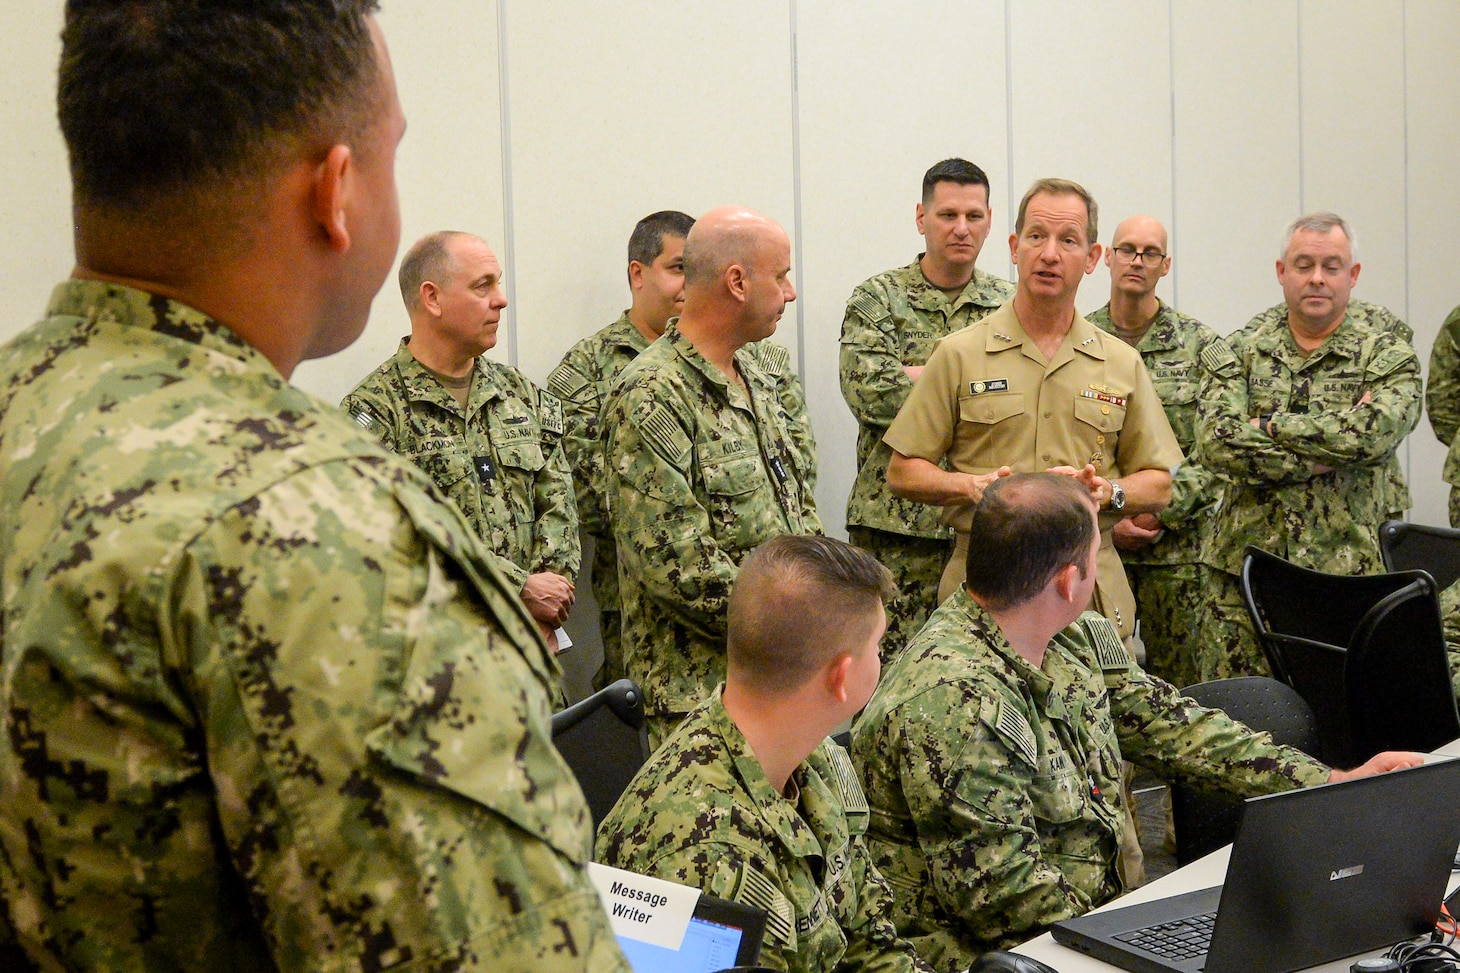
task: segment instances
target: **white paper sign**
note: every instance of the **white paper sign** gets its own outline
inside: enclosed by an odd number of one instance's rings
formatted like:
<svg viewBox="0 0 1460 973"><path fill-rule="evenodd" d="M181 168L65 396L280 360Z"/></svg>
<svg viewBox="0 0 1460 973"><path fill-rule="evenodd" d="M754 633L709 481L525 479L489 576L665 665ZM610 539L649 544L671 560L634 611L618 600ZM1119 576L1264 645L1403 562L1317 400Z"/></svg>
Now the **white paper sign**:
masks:
<svg viewBox="0 0 1460 973"><path fill-rule="evenodd" d="M614 934L673 950L679 949L689 922L701 894L699 889L591 862L587 866L589 876L610 918Z"/></svg>

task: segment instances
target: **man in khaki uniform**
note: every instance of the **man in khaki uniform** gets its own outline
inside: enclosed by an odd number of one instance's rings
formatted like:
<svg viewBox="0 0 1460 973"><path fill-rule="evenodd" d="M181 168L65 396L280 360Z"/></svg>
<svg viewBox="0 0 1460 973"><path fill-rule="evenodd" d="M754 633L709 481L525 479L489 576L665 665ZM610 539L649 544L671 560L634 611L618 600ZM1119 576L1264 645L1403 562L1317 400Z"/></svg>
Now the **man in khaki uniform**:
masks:
<svg viewBox="0 0 1460 973"><path fill-rule="evenodd" d="M1096 240L1098 208L1086 190L1071 181L1048 179L1035 182L1021 203L1010 248L1020 272L1013 302L939 344L885 439L894 451L887 483L898 496L944 506L944 519L957 530L958 542L940 585L940 600L957 590L963 579L968 520L986 485L1003 474L1051 469L1081 478L1101 508L1101 573L1093 602L1127 640L1134 630L1134 598L1111 540L1111 526L1122 517L1162 510L1171 500L1171 470L1182 461L1181 453L1139 354L1120 340L1100 331L1075 312L1075 297L1081 279L1093 269L1102 251ZM946 456L950 471L937 466Z"/></svg>
<svg viewBox="0 0 1460 973"><path fill-rule="evenodd" d="M847 502L846 522L850 542L878 558L894 575L900 592L887 607L889 632L882 642L883 659L890 660L918 631L937 604L937 583L952 550L953 532L939 520L937 507L898 498L887 489L886 470L892 452L882 439L921 372L937 341L988 315L1012 296L1013 285L974 266L991 227L990 185L983 169L963 159L950 158L933 165L924 176L915 222L927 248L911 264L881 273L857 285L848 301L841 331L839 373L843 396L859 424L857 440L858 473Z"/></svg>

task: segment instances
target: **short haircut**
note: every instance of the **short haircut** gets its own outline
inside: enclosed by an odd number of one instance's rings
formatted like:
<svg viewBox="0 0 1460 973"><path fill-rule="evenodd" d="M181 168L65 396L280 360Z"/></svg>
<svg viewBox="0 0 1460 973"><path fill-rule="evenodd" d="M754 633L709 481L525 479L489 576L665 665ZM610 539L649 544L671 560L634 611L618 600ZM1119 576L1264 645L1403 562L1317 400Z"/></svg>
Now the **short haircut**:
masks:
<svg viewBox="0 0 1460 973"><path fill-rule="evenodd" d="M1071 477L1053 473L1025 473L995 480L985 491L971 521L966 571L968 588L990 609L999 610L1019 606L1039 594L1059 570L1071 564L1078 566L1084 578L1085 566L1096 531L1089 492L1081 483Z"/></svg>
<svg viewBox="0 0 1460 973"><path fill-rule="evenodd" d="M750 271L760 241L761 225L737 222L716 227L713 231L706 231L707 224L702 224L698 233L687 235L683 256L685 283L687 288L711 285L719 279L728 267L737 264Z"/></svg>
<svg viewBox="0 0 1460 973"><path fill-rule="evenodd" d="M773 696L796 690L839 655L854 651L848 640L867 638L875 621L877 605L885 605L897 592L890 572L873 557L844 542L819 535L781 535L759 545L743 561L729 599L727 644L729 675L754 692Z"/></svg>
<svg viewBox="0 0 1460 973"><path fill-rule="evenodd" d="M664 237L686 238L695 221L694 217L679 211L665 210L653 213L640 220L635 226L628 243L626 259L630 262L636 261L647 266L657 259L664 250Z"/></svg>
<svg viewBox="0 0 1460 973"><path fill-rule="evenodd" d="M203 2L199 0L67 0L58 97L60 125L68 147L75 198L79 205L181 217L205 206L214 211L256 207L256 186L272 177L282 161L341 142L361 150L362 136L378 118L380 69L368 23L376 0L246 0Z"/></svg>
<svg viewBox="0 0 1460 973"><path fill-rule="evenodd" d="M1286 228L1279 257L1280 260L1286 260L1288 249L1295 234L1302 231L1327 234L1336 227L1342 231L1350 245L1352 260L1356 262L1358 258L1358 249L1356 235L1346 220L1332 212L1322 211L1302 216L1296 219Z"/></svg>
<svg viewBox="0 0 1460 973"><path fill-rule="evenodd" d="M923 178L921 200L925 207L931 202L937 184L941 182L950 182L960 185L980 185L985 188L986 198L992 193L987 175L980 167L966 160L954 157L940 161L927 170Z"/></svg>
<svg viewBox="0 0 1460 973"><path fill-rule="evenodd" d="M1082 199L1087 208L1087 218L1086 225L1087 245L1093 245L1097 242L1098 224L1098 206L1093 196L1082 186L1074 181L1056 178L1042 178L1033 183L1024 196L1019 205L1015 227L1015 236L1022 235L1027 207L1032 198L1041 193L1052 195L1074 195Z"/></svg>
<svg viewBox="0 0 1460 973"><path fill-rule="evenodd" d="M398 273L398 279L403 299L408 311L413 314L420 309L420 287L427 280L443 286L454 268L453 259L449 246L451 240L472 235L459 231L438 231L422 238L413 245L403 258Z"/></svg>

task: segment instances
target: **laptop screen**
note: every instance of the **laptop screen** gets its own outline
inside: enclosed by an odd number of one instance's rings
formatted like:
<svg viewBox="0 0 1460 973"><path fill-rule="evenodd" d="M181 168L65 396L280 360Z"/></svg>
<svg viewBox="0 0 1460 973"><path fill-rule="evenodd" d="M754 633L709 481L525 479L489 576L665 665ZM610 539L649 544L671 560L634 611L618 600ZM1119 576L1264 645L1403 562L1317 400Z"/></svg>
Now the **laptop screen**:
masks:
<svg viewBox="0 0 1460 973"><path fill-rule="evenodd" d="M744 933L740 928L695 917L690 921L680 948L676 950L650 944L622 936L616 938L634 973L714 973L736 965Z"/></svg>

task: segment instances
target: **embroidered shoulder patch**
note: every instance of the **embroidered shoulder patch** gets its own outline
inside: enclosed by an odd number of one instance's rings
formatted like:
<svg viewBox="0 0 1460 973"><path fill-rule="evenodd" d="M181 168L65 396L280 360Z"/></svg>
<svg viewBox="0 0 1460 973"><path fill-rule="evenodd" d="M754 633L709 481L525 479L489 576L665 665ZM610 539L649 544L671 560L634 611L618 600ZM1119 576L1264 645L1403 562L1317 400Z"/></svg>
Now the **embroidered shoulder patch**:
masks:
<svg viewBox="0 0 1460 973"><path fill-rule="evenodd" d="M797 941L794 907L773 883L750 865L746 864L741 866L737 887L730 897L736 901L760 908L767 913L766 933L773 941L786 948L794 948Z"/></svg>
<svg viewBox="0 0 1460 973"><path fill-rule="evenodd" d="M656 405L643 422L641 426L641 434L653 449L677 468L683 469L687 467L692 445L689 439L670 412L661 405Z"/></svg>
<svg viewBox="0 0 1460 973"><path fill-rule="evenodd" d="M1079 623L1085 631L1091 642L1102 671L1122 671L1129 668L1132 660L1114 624L1104 616L1093 613L1087 613L1081 617Z"/></svg>
<svg viewBox="0 0 1460 973"><path fill-rule="evenodd" d="M789 350L781 345L762 341L756 345L756 359L761 368L770 376L780 376L788 367L790 359Z"/></svg>
<svg viewBox="0 0 1460 973"><path fill-rule="evenodd" d="M547 385L552 392L564 399L573 399L586 387L591 384L588 378L575 368L565 363L560 363L548 376Z"/></svg>
<svg viewBox="0 0 1460 973"><path fill-rule="evenodd" d="M1391 346L1377 354L1368 364L1366 371L1366 376L1375 379L1382 378L1392 372L1413 357L1413 352L1406 347Z"/></svg>
<svg viewBox="0 0 1460 973"><path fill-rule="evenodd" d="M993 726L997 733L1033 766L1037 763L1037 748L1034 734L1026 716L1002 698L997 704L997 712Z"/></svg>
<svg viewBox="0 0 1460 973"><path fill-rule="evenodd" d="M890 309L878 302L870 295L861 291L856 291L847 303L849 307L870 323L876 324L890 317Z"/></svg>
<svg viewBox="0 0 1460 973"><path fill-rule="evenodd" d="M1239 367L1238 359L1225 341L1218 339L1210 342L1201 349L1200 359L1204 367L1215 374L1222 375L1230 374Z"/></svg>
<svg viewBox="0 0 1460 973"><path fill-rule="evenodd" d="M539 390L538 397L538 410L540 427L546 432L556 435L561 435L564 430L564 421L562 403L557 396L545 390Z"/></svg>
<svg viewBox="0 0 1460 973"><path fill-rule="evenodd" d="M869 805L862 789L854 766L847 752L839 744L827 747L833 772L840 792L844 808L848 814L869 813Z"/></svg>

